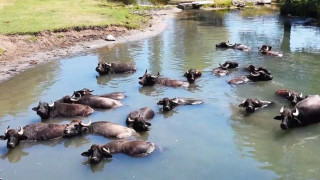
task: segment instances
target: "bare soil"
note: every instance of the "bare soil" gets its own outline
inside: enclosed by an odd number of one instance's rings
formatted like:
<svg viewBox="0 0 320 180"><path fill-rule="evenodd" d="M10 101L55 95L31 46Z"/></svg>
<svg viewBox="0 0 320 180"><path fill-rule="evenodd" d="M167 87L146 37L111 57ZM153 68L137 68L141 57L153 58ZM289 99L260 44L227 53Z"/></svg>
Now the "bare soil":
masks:
<svg viewBox="0 0 320 180"><path fill-rule="evenodd" d="M8 80L14 76L28 69L40 64L65 57L74 55L83 52L117 43L125 43L130 41L134 41L154 36L162 32L166 27L165 18L173 17L174 13L180 11L176 9L168 9L164 10L159 10L151 12L152 17L151 22L146 24L140 29L130 30L124 27L113 26L107 27L94 27L83 30L77 30L71 29L64 32L56 32L44 31L34 36L30 35L12 35L0 36L0 48L4 50L4 53L0 55L0 83ZM106 41L105 39L108 34L115 36L116 41Z"/></svg>

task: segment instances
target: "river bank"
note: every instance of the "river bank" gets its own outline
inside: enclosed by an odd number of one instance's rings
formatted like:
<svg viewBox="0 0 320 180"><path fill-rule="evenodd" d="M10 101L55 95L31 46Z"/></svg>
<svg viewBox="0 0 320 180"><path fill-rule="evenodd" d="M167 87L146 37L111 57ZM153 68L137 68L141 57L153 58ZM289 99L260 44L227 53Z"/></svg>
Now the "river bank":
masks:
<svg viewBox="0 0 320 180"><path fill-rule="evenodd" d="M148 13L153 18L150 18L150 22L144 24L144 26L139 29L129 29L120 26L100 27L94 27L83 30L70 29L64 32L55 32L45 31L40 33L36 36L30 35L14 35L0 36L0 47L5 47L4 52L0 57L0 83L5 81L22 72L37 65L77 54L86 52L91 50L118 43L124 43L154 36L162 32L166 27L165 19L168 18L173 17L175 13L180 12L180 10L175 8L166 8L159 10L153 10ZM106 41L105 37L110 34L116 38L116 41Z"/></svg>

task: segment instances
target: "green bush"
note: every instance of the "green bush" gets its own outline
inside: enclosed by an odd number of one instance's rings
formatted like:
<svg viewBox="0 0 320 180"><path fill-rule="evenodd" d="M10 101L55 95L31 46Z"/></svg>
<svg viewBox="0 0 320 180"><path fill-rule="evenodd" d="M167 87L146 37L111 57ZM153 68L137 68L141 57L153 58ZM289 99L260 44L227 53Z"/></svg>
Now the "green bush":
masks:
<svg viewBox="0 0 320 180"><path fill-rule="evenodd" d="M286 15L288 14L300 16L304 16L311 17L320 18L320 1L318 0L285 0L280 9L281 14Z"/></svg>

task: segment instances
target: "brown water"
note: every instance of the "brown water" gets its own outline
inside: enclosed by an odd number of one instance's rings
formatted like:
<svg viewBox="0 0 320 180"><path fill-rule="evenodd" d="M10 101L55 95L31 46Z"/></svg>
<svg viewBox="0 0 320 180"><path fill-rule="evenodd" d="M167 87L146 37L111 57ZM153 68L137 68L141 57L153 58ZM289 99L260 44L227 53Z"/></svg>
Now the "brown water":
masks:
<svg viewBox="0 0 320 180"><path fill-rule="evenodd" d="M274 95L275 91L282 88L289 88L305 94L319 94L320 82L319 59L320 43L319 28L305 25L306 20L294 18L281 18L276 11L268 9L256 10L248 9L244 11L196 11L182 12L174 19L167 20L168 29L154 38L107 47L93 52L59 60L33 68L0 85L0 131L4 132L9 124L12 128L42 121L31 109L41 101L51 102L84 87L95 90L96 94L118 91L124 91L128 97L122 101L124 106L114 110L98 110L89 118L93 121L106 120L125 125L125 118L130 111L146 106L152 108L156 113L150 132L142 134L141 138L153 142L162 148L163 152L157 152L145 158L134 158L120 154L114 155L112 159L104 160L96 165L88 165L87 159L79 155L95 143L104 144L113 140L94 135L43 142L21 143L17 148L8 151L5 140L0 142L0 179L85 179L91 178L100 179L320 179L318 164L320 159L317 155L320 149L320 126L316 125L285 131L281 131L279 121L272 120L274 116L279 114L279 109L286 101ZM163 76L184 80L183 73L191 67L203 70L203 75L192 88L142 87L138 84L138 77L143 75L145 69L155 74L159 71ZM274 77L273 81L235 86L230 86L227 82L229 78L245 73L242 67L249 64L262 65L268 68ZM115 61L134 62L138 68L137 72L132 74L103 76L98 78L95 68L99 60L107 62ZM205 103L201 105L179 107L170 113L162 113L156 104L162 97L189 97L203 99ZM237 105L247 97L255 97L275 102L275 106L247 114ZM226 60L233 60L239 62L239 67L228 76L219 78L212 76L211 70ZM215 44L227 40L248 45L253 48L251 52L215 49ZM257 48L264 44L271 44L275 50L281 50L284 54L284 58L275 58L263 56L257 52ZM45 122L58 123L68 123L71 119L51 119Z"/></svg>

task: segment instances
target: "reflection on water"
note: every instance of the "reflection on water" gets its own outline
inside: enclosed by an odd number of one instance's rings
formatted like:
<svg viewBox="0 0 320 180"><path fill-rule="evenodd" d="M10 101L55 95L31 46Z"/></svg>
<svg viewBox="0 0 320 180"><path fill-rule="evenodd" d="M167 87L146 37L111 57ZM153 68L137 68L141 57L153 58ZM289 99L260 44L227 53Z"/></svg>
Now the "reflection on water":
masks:
<svg viewBox="0 0 320 180"><path fill-rule="evenodd" d="M121 154L114 155L112 159L104 160L96 165L88 165L87 159L80 154L88 149L91 144L106 144L114 139L89 134L82 136L45 142L22 143L15 149L7 151L5 140L0 142L0 176L4 179L19 179L36 170L32 175L34 179L54 179L58 175L75 179L186 179L257 179L320 179L318 164L320 160L316 154L319 150L320 126L316 125L285 131L280 130L280 122L272 119L279 114L281 106L290 103L274 94L276 90L284 88L293 89L304 94L319 94L320 85L319 72L320 63L318 59L320 48L319 29L309 25L300 19L279 17L276 9L249 9L242 11L187 11L179 13L176 19L168 19L168 29L156 37L135 42L130 42L100 49L88 54L61 60L36 67L0 85L0 132L4 132L9 124L12 128L42 121L31 109L41 101L51 102L82 88L93 89L95 94L103 94L113 92L125 92L127 97L120 101L125 105L114 110L96 111L89 117L93 121L109 121L124 125L127 114L134 110L147 106L157 113L152 122L152 128L150 132L140 133L139 139L151 141L165 150L160 153L143 158L135 158ZM203 75L190 88L152 87L142 87L138 83L138 78L143 75L146 69L153 74L159 73L164 77L187 81L183 75L190 68L202 69ZM231 87L227 82L230 78L247 73L242 68L250 64L267 67L274 77L273 81L252 83ZM101 76L95 71L98 61L109 62L133 62L137 67L137 72L129 74ZM197 106L180 106L169 112L162 112L157 102L164 97L189 97L203 100L204 104ZM249 114L237 106L245 99L254 97L274 102L274 105ZM222 77L212 76L212 69L217 67L226 60L237 61L240 67L231 71L229 75ZM215 44L228 40L232 43L241 43L252 47L252 52L216 49ZM284 53L284 58L267 57L258 53L257 48L269 43L273 48ZM72 118L57 118L44 121L52 123L68 123Z"/></svg>

